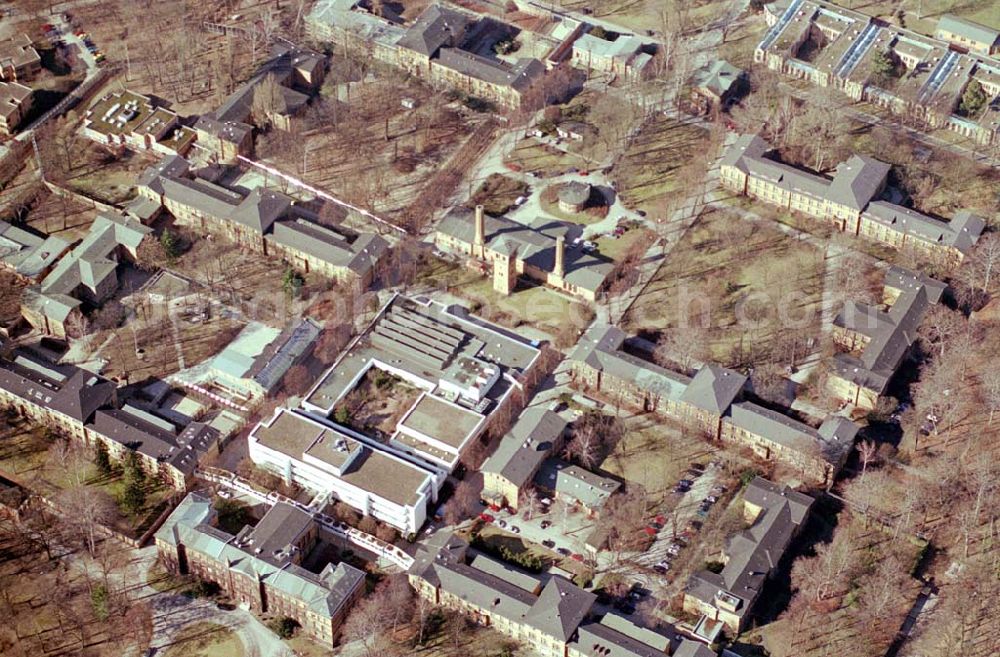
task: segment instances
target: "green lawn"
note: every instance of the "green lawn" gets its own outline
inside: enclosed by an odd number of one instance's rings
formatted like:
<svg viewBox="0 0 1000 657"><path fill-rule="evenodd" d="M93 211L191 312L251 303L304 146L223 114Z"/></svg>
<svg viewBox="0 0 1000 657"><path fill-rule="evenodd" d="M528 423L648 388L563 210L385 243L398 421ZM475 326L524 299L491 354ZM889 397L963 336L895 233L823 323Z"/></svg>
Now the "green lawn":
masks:
<svg viewBox="0 0 1000 657"><path fill-rule="evenodd" d="M555 148L543 144L534 138L527 138L520 141L516 146L505 158L505 164L512 165L521 171L535 173L542 177L549 177L558 175L570 168L576 168L582 170L587 170L589 166L585 160L575 155L563 152Z"/></svg>
<svg viewBox="0 0 1000 657"><path fill-rule="evenodd" d="M602 470L642 487L652 499L661 500L667 495L692 462L708 462L712 448L697 436L672 423L662 422L648 415L639 415L625 418L626 429L624 436L615 449L600 466Z"/></svg>
<svg viewBox="0 0 1000 657"><path fill-rule="evenodd" d="M555 335L564 327L568 325L583 329L592 318L593 311L583 303L577 302L543 286L518 287L511 295L505 296L493 290L491 278L478 277L463 284L449 286L450 291L475 303L473 310L480 316L512 328L525 324L551 335Z"/></svg>
<svg viewBox="0 0 1000 657"><path fill-rule="evenodd" d="M40 430L30 430L24 421L18 420L0 429L0 470L7 472L50 500L56 500L67 491L74 489L78 484L105 492L114 500L119 499L124 487L123 477L118 473L108 477L100 474L87 453L82 451L78 456L60 457L51 440ZM150 522L173 491L159 482L150 480L146 487L147 498L143 511L135 516L128 516L120 512L109 524L122 533L139 533Z"/></svg>
<svg viewBox="0 0 1000 657"><path fill-rule="evenodd" d="M600 238L596 242L599 254L616 262L622 259L632 246L638 242L644 242L649 246L655 241L656 237L647 230L633 228L625 232L621 237L616 239L613 235L608 235Z"/></svg>
<svg viewBox="0 0 1000 657"><path fill-rule="evenodd" d="M624 202L631 207L646 211L653 219L664 212L663 208L668 196L686 194L678 175L680 168L688 164L697 153L704 153L710 144L708 132L699 126L683 123L657 114L642 127L615 166L614 175L617 188Z"/></svg>
<svg viewBox="0 0 1000 657"><path fill-rule="evenodd" d="M179 632L170 647L163 652L164 657L241 657L245 654L243 645L236 633L219 624L207 622L200 622L189 625Z"/></svg>
<svg viewBox="0 0 1000 657"><path fill-rule="evenodd" d="M624 320L625 328L631 332L647 331L652 333L681 326L686 320L691 325L707 324L707 333L698 338L708 343L708 359L724 363L736 363L735 350L743 357L748 352L766 358L769 348L793 329L816 336L819 332L823 268L822 254L810 244L787 236L771 223L749 221L726 211L708 210L703 213L673 251L645 291L638 297Z"/></svg>

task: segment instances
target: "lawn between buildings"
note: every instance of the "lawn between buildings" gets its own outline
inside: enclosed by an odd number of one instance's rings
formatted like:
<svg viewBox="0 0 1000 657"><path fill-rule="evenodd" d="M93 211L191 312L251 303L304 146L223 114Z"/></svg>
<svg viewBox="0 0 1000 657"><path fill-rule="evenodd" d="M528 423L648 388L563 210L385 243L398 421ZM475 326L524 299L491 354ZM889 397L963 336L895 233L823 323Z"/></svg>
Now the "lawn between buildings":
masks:
<svg viewBox="0 0 1000 657"><path fill-rule="evenodd" d="M128 514L120 508L126 484L120 470L108 476L102 475L92 461L89 451L73 447L64 452L59 449L59 440L47 435L43 429L30 427L25 420L6 420L6 425L0 429L0 471L56 504L60 498L70 495L81 486L105 493L116 505L104 525L128 536L139 536L154 520L172 493L172 489L149 477L145 485L146 498L142 510L135 514Z"/></svg>
<svg viewBox="0 0 1000 657"><path fill-rule="evenodd" d="M507 153L504 159L505 165L512 170L527 173L532 173L542 178L550 177L562 174L570 169L587 170L589 166L585 159L573 154L565 152L553 146L547 145L532 137L528 137L517 142L514 149Z"/></svg>
<svg viewBox="0 0 1000 657"><path fill-rule="evenodd" d="M209 622L197 622L184 627L175 637L172 643L163 653L164 657L242 657L245 653L243 643L234 631L220 624Z"/></svg>
<svg viewBox="0 0 1000 657"><path fill-rule="evenodd" d="M370 210L390 221L403 225L407 210L455 153L459 151L476 129L486 121L486 116L463 110L417 80L404 77L399 71L385 67L374 67L374 78L350 84L349 96L339 98L336 79L330 78L304 119L300 133L292 135L273 130L263 139L258 151L260 157L274 162L278 168L338 197ZM400 104L401 97L415 100L416 107L409 110Z"/></svg>
<svg viewBox="0 0 1000 657"><path fill-rule="evenodd" d="M697 154L705 154L711 143L708 131L698 125L680 121L656 114L645 123L631 140L615 164L614 175L617 190L623 202L630 207L644 211L657 220L661 218L670 196L678 194L685 196L693 190L687 189L679 174L682 168L690 164Z"/></svg>
<svg viewBox="0 0 1000 657"><path fill-rule="evenodd" d="M724 363L760 362L772 358L775 345L793 329L798 336L818 337L820 329L823 277L823 255L808 242L788 237L779 228L764 222L748 221L727 211L707 208L675 247L648 287L639 296L625 317L624 325L629 332L642 332L654 339L662 332L705 323L706 359Z"/></svg>

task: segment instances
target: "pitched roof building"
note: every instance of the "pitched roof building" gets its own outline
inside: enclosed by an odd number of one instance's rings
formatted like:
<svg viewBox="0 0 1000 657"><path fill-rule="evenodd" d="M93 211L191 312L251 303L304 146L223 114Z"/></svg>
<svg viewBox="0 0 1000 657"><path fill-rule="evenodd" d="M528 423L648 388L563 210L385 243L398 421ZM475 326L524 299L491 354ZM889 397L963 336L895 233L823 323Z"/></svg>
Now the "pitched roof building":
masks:
<svg viewBox="0 0 1000 657"><path fill-rule="evenodd" d="M946 288L945 284L925 276L893 266L886 274L884 302L890 306L887 312L878 306L855 304L846 307L834 320L834 340L850 351L835 355L834 370L829 385L833 393L862 408L873 409L888 387L890 381L918 337L918 330L923 318L933 305L939 301Z"/></svg>
<svg viewBox="0 0 1000 657"><path fill-rule="evenodd" d="M517 509L519 505L519 495L531 481L547 457L558 452L568 423L553 411L531 406L524 411L511 429L501 440L497 448L480 469L484 478L483 497L488 503Z"/></svg>
<svg viewBox="0 0 1000 657"><path fill-rule="evenodd" d="M854 155L838 166L832 180L781 162L773 155L771 146L757 135L742 135L726 152L721 160L720 178L724 186L741 194L827 222L844 232L876 241L897 249L910 248L921 254L948 264L960 263L977 242L985 226L985 220L967 211L960 211L950 223L880 199L888 178L890 165L865 156Z"/></svg>
<svg viewBox="0 0 1000 657"><path fill-rule="evenodd" d="M370 285L375 276L378 262L387 253L389 245L384 239L374 233L360 233L343 226L322 226L317 215L298 204L288 195L262 187L256 187L249 192L228 188L197 175L183 158L175 156L166 158L156 165L145 170L138 180L139 193L142 197L160 205L174 215L180 223L218 232L230 240L255 251L282 257L297 269L306 273L315 272L342 282L364 288Z"/></svg>
<svg viewBox="0 0 1000 657"><path fill-rule="evenodd" d="M454 609L528 646L544 657L648 657L654 656L709 657L715 654L706 647L682 637L670 626L652 629L640 626L625 618L611 614L600 615L595 608L596 595L578 587L559 575L535 576L476 552L451 532L440 531L422 544L408 573L411 584L419 594L435 604Z"/></svg>
<svg viewBox="0 0 1000 657"><path fill-rule="evenodd" d="M944 14L939 18L935 32L935 38L952 43L956 45L984 55L993 55L1000 51L1000 31L952 14Z"/></svg>
<svg viewBox="0 0 1000 657"><path fill-rule="evenodd" d="M0 266L12 271L23 279L36 283L40 281L71 246L63 239L52 235L44 237L4 221L0 221Z"/></svg>
<svg viewBox="0 0 1000 657"><path fill-rule="evenodd" d="M329 648L335 645L344 618L363 593L365 574L347 563L328 563L320 573L309 572L299 564L315 543L318 531L310 515L281 501L271 507L255 527L247 526L235 536L217 527L217 514L208 498L192 492L178 505L155 535L157 551L171 571L214 582L239 603L248 605L255 613L290 617L296 620L305 632Z"/></svg>
<svg viewBox="0 0 1000 657"><path fill-rule="evenodd" d="M775 571L788 546L804 525L813 501L810 497L758 477L749 484L744 492L745 517L750 524L748 528L729 537L723 552L724 565L721 572L699 571L690 577L685 591L683 604L685 611L706 616L723 623L735 634L741 632L746 626L755 603L766 581Z"/></svg>
<svg viewBox="0 0 1000 657"><path fill-rule="evenodd" d="M80 314L79 308L84 303L100 305L118 288L117 267L123 259L136 260L140 244L153 230L128 217L106 214L97 215L84 239L59 261L39 286L27 288L22 306L22 313L29 323L49 334L65 337L70 319Z"/></svg>
<svg viewBox="0 0 1000 657"><path fill-rule="evenodd" d="M487 216L480 206L473 211L462 208L455 208L439 222L434 243L443 250L484 260L492 265L495 289L506 294L513 290L518 275L522 275L591 301L596 300L603 292L607 279L613 268L612 262L579 249L566 247L567 225L557 222L541 222L537 225L528 226L507 218Z"/></svg>

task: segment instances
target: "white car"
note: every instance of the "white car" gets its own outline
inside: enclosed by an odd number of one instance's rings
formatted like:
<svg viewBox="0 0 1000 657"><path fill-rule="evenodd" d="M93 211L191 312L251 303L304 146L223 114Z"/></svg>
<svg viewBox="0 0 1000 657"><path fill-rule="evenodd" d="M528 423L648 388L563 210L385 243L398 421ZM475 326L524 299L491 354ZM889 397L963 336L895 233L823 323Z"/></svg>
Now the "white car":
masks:
<svg viewBox="0 0 1000 657"><path fill-rule="evenodd" d="M217 493L218 497L222 498L223 499L229 499L233 496L232 495L228 490L219 490Z"/></svg>
<svg viewBox="0 0 1000 657"><path fill-rule="evenodd" d="M585 252L590 252L596 250L598 246L593 242L588 240L583 242L583 246L582 247Z"/></svg>
<svg viewBox="0 0 1000 657"><path fill-rule="evenodd" d="M524 204L527 200L527 196L518 196L514 203L515 206L520 206Z"/></svg>

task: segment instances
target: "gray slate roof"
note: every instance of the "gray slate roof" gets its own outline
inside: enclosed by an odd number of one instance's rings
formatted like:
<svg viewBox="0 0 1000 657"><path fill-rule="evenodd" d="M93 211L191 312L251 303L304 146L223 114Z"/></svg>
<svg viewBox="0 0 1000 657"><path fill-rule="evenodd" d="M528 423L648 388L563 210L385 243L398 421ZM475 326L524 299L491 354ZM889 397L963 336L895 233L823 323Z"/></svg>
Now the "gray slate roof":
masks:
<svg viewBox="0 0 1000 657"><path fill-rule="evenodd" d="M54 410L82 423L88 421L98 409L111 403L115 395L115 384L88 371L69 365L55 365L23 351L16 351L12 360L0 359L0 388L33 404Z"/></svg>
<svg viewBox="0 0 1000 657"><path fill-rule="evenodd" d="M237 546L233 536L212 525L217 515L211 504L211 500L196 493L190 493L181 502L156 533L156 540L177 546L182 545L189 551L196 551L216 561L221 567L256 579L303 603L310 610L327 618L333 618L351 596L363 586L365 576L363 572L343 562L336 565L328 564L318 576L292 563L278 567L258 557L251 551Z"/></svg>
<svg viewBox="0 0 1000 657"><path fill-rule="evenodd" d="M505 217L492 217L487 215L484 219L485 227L485 238L488 248L502 252L516 253L517 258L543 271L552 271L555 259L555 237L566 233L567 227L559 222L547 223L529 227ZM564 254L565 280L579 288L595 292L601 289L605 280L613 268L613 263L585 252L581 249L565 249ZM474 243L474 213L466 208L456 208L443 218L437 227L438 232L469 244ZM500 243L506 243L510 248L503 247Z"/></svg>
<svg viewBox="0 0 1000 657"><path fill-rule="evenodd" d="M732 405L729 416L724 421L779 444L801 452L809 452L814 451L837 468L851 448L860 427L846 418L835 416L829 416L817 430L782 413L761 406L751 402L740 402Z"/></svg>
<svg viewBox="0 0 1000 657"><path fill-rule="evenodd" d="M472 20L463 13L435 4L429 6L407 30L403 37L397 42L398 46L415 51L429 57L433 57L438 50L447 45L455 46Z"/></svg>
<svg viewBox="0 0 1000 657"><path fill-rule="evenodd" d="M200 457L214 447L219 437L217 430L201 422L193 422L179 432L175 428L165 429L162 423L155 424L139 414L132 413L125 409L96 410L93 421L87 425L87 429L149 457L169 464L185 475L193 473Z"/></svg>
<svg viewBox="0 0 1000 657"><path fill-rule="evenodd" d="M552 411L536 407L529 407L521 415L517 422L504 437L495 451L483 465L481 472L499 474L516 486L520 488L531 479L541 464L550 454L554 446L559 440L567 425L566 421Z"/></svg>
<svg viewBox="0 0 1000 657"><path fill-rule="evenodd" d="M347 268L359 276L366 276L388 249L388 243L381 237L372 233L359 234L344 230L335 230L301 218L278 220L273 225L273 233L266 238L280 245L289 247L336 266Z"/></svg>
<svg viewBox="0 0 1000 657"><path fill-rule="evenodd" d="M616 480L602 476L575 465L553 458L545 462L535 477L535 483L539 486L579 501L590 509L599 509L622 485Z"/></svg>
<svg viewBox="0 0 1000 657"><path fill-rule="evenodd" d="M634 356L621 350L626 334L619 328L605 324L595 323L587 331L578 342L570 358L611 376L632 382L652 395L667 400L680 400L691 382L690 378Z"/></svg>
<svg viewBox="0 0 1000 657"><path fill-rule="evenodd" d="M744 601L735 614L742 617L749 613L770 573L774 570L798 529L805 521L814 499L758 477L749 484L744 492L744 501L763 509L751 527L729 537L725 550L728 559L720 574L701 570L690 577L686 592L711 605L717 593L722 592L737 596Z"/></svg>
<svg viewBox="0 0 1000 657"><path fill-rule="evenodd" d="M695 375L681 397L682 401L704 410L722 415L739 395L747 381L747 376L717 365L706 364Z"/></svg>
<svg viewBox="0 0 1000 657"><path fill-rule="evenodd" d="M864 313L860 321L841 313L834 321L839 325L854 329L870 336L870 341L859 357L851 354L837 354L834 360L835 372L842 378L881 394L918 336L918 329L924 316L939 299L945 287L942 283L899 268L892 268L886 280L889 285L901 290L900 295L887 313L878 308L855 304Z"/></svg>
<svg viewBox="0 0 1000 657"><path fill-rule="evenodd" d="M724 96L745 75L744 71L721 59L717 59L694 73L691 83L693 87L704 89L719 97Z"/></svg>

